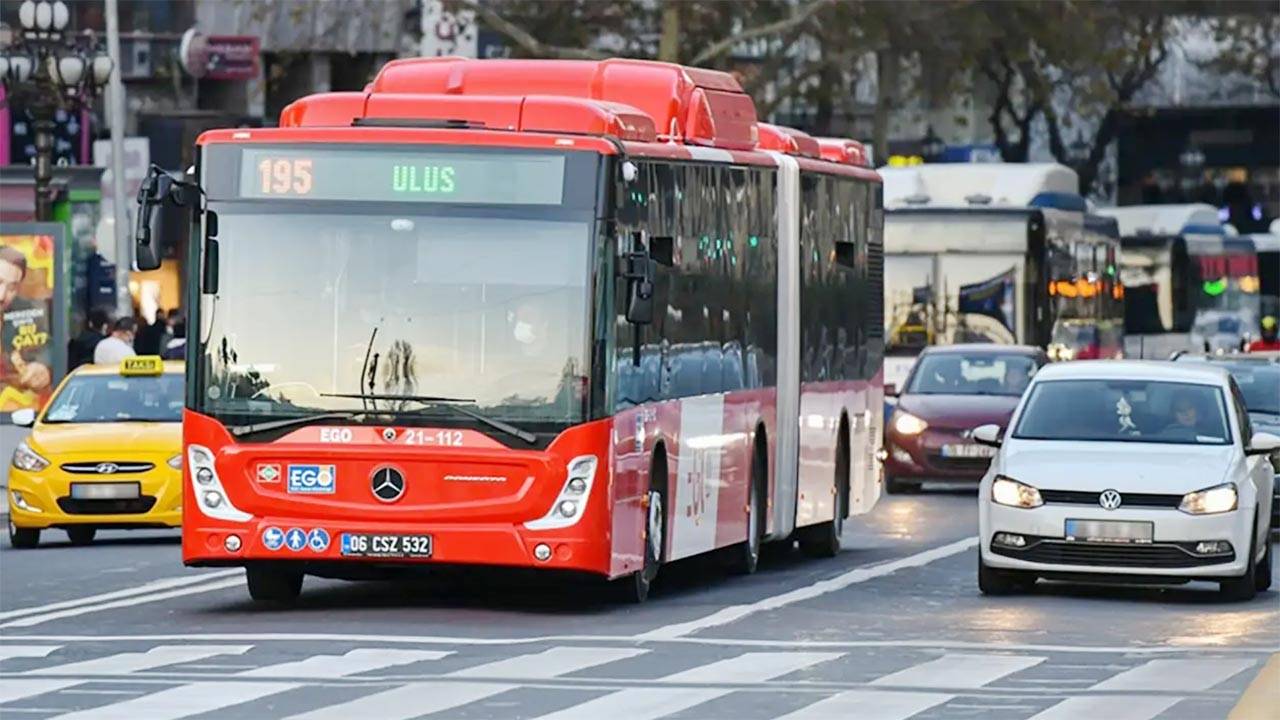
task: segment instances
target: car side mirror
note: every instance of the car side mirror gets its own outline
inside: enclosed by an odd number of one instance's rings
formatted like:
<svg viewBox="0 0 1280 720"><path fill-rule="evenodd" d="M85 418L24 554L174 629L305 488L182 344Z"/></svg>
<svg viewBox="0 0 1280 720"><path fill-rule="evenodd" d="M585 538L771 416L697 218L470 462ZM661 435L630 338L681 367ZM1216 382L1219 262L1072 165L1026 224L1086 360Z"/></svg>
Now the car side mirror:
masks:
<svg viewBox="0 0 1280 720"><path fill-rule="evenodd" d="M10 418L12 425L20 427L30 427L34 425L36 414L36 410L29 408L22 408L12 412Z"/></svg>
<svg viewBox="0 0 1280 720"><path fill-rule="evenodd" d="M1247 455L1266 455L1280 449L1280 437L1266 432L1257 432L1251 438L1248 445L1245 450ZM18 415L15 411L14 416Z"/></svg>
<svg viewBox="0 0 1280 720"><path fill-rule="evenodd" d="M899 393L897 386L893 383L888 383L884 385L884 395L887 397L897 397Z"/></svg>
<svg viewBox="0 0 1280 720"><path fill-rule="evenodd" d="M991 424L986 424L973 429L969 435L976 443L987 446L997 448L1001 446L1002 442L1002 429L999 425Z"/></svg>

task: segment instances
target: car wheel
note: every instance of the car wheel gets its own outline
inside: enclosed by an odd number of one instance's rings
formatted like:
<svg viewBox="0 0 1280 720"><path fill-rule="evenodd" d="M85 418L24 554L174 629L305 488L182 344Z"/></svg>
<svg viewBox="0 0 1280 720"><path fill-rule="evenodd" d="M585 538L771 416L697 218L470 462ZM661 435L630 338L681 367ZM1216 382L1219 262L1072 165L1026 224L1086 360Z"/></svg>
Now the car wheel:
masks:
<svg viewBox="0 0 1280 720"><path fill-rule="evenodd" d="M1219 582L1219 593L1222 598L1231 601L1250 601L1256 596L1258 581L1258 564L1253 561L1256 550L1256 536L1254 532L1256 525L1256 516L1255 523L1250 526L1250 541L1244 573L1239 577Z"/></svg>
<svg viewBox="0 0 1280 720"><path fill-rule="evenodd" d="M39 529L27 528L19 528L11 520L8 524L8 533L11 546L17 549L29 549L34 548L38 545L41 532Z"/></svg>
<svg viewBox="0 0 1280 720"><path fill-rule="evenodd" d="M72 527L65 530L72 545L81 546L88 545L92 543L96 535L96 528L90 527Z"/></svg>
<svg viewBox="0 0 1280 720"><path fill-rule="evenodd" d="M984 594L996 596L1013 594L1030 590L1036 582L1036 578L1017 571L1000 570L986 566L979 549L978 568L978 583L980 591Z"/></svg>
<svg viewBox="0 0 1280 720"><path fill-rule="evenodd" d="M918 481L905 480L886 475L885 481L886 491L890 494L901 494L918 493L921 489L921 483Z"/></svg>
<svg viewBox="0 0 1280 720"><path fill-rule="evenodd" d="M287 605L295 602L300 594L303 581L302 573L261 566L248 566L246 570L247 587L251 598L258 603L268 605Z"/></svg>
<svg viewBox="0 0 1280 720"><path fill-rule="evenodd" d="M1264 551L1264 555L1257 568L1255 575L1255 587L1257 591L1262 592L1268 591L1273 582L1272 559L1272 553L1273 549L1272 544L1268 542Z"/></svg>
<svg viewBox="0 0 1280 720"><path fill-rule="evenodd" d="M843 435L838 443L833 492L833 520L803 529L799 537L799 545L802 552L811 557L822 558L836 557L840 550L840 540L848 504L849 478L849 453L847 441Z"/></svg>

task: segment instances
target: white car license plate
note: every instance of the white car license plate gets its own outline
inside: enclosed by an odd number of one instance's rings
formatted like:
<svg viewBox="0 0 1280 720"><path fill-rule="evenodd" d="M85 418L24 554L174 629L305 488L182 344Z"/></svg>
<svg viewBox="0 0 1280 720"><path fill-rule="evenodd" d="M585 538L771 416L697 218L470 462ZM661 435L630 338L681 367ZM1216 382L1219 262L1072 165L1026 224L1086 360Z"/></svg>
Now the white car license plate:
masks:
<svg viewBox="0 0 1280 720"><path fill-rule="evenodd" d="M432 556L433 546L432 536L425 535L342 533L340 545L342 555L350 557L417 558L426 558Z"/></svg>
<svg viewBox="0 0 1280 720"><path fill-rule="evenodd" d="M95 500L110 499L136 499L140 497L140 484L135 482L121 482L107 483L71 483L71 497L77 499Z"/></svg>
<svg viewBox="0 0 1280 720"><path fill-rule="evenodd" d="M947 458L989 458L995 456L995 448L987 446L975 444L949 444L941 446L941 456Z"/></svg>
<svg viewBox="0 0 1280 720"><path fill-rule="evenodd" d="M1122 544L1135 543L1152 543L1154 523L1141 521L1111 521L1067 519L1065 523L1065 537L1067 541L1118 543Z"/></svg>

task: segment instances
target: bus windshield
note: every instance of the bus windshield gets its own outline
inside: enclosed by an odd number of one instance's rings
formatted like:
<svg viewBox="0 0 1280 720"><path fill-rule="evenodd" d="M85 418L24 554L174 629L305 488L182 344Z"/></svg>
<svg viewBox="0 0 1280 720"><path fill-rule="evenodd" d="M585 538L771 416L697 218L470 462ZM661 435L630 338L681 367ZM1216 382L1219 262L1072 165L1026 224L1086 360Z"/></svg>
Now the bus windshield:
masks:
<svg viewBox="0 0 1280 720"><path fill-rule="evenodd" d="M522 421L568 424L584 418L587 366L591 229L589 221L502 217L481 209L430 213L413 204L345 204L340 212L325 206L229 202L210 205L219 213L219 293L204 296L200 312L203 361L196 390L198 409L216 416L236 415L237 421L361 409L365 401L332 394L448 396L469 399L488 416ZM412 404L382 402L379 409L413 410ZM442 407L434 417L458 417Z"/></svg>

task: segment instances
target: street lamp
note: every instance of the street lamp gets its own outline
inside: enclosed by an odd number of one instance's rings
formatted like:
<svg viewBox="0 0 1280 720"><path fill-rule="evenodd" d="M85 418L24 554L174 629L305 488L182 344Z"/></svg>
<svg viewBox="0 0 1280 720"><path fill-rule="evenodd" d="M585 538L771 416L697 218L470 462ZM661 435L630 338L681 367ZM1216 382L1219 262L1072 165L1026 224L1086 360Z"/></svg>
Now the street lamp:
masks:
<svg viewBox="0 0 1280 720"><path fill-rule="evenodd" d="M946 150L946 143L936 135L932 125L928 125L925 135L921 142L921 152L926 161L936 160L943 155Z"/></svg>
<svg viewBox="0 0 1280 720"><path fill-rule="evenodd" d="M18 10L20 29L14 33L11 44L0 49L0 77L3 81L7 103L14 104L15 100L30 111L33 118L36 155L35 171L36 218L39 222L52 220L52 166L55 117L59 109L77 111L90 103L95 92L107 83L114 65L111 57L97 47L92 35L63 35L71 17L64 0L24 0Z"/></svg>

